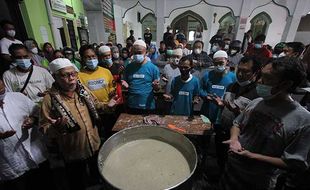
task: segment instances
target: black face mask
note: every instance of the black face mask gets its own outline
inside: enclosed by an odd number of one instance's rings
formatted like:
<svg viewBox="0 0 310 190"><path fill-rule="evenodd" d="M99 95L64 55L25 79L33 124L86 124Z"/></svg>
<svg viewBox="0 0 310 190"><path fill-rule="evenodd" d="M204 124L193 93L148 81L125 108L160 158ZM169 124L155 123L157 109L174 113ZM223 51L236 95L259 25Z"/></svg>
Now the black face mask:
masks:
<svg viewBox="0 0 310 190"><path fill-rule="evenodd" d="M186 76L190 74L191 68L187 69L180 69L180 71L181 75Z"/></svg>
<svg viewBox="0 0 310 190"><path fill-rule="evenodd" d="M162 54L166 52L166 50L163 50L159 49L159 53Z"/></svg>

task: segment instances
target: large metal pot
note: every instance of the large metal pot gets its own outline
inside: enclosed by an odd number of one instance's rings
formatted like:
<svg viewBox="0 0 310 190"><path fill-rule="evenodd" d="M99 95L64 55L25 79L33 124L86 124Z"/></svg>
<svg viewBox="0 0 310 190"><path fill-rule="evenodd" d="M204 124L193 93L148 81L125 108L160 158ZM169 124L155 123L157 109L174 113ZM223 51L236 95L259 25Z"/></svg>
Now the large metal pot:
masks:
<svg viewBox="0 0 310 190"><path fill-rule="evenodd" d="M183 135L169 129L163 127L153 126L140 126L122 130L115 134L106 141L101 148L99 152L98 159L98 165L99 171L101 175L105 181L108 189L119 189L117 184L111 180L107 179L107 175L103 171L106 163L109 156L114 151L131 142L136 142L140 140L149 139L159 141L165 143L172 146L183 155L188 165L189 170L189 174L182 179L176 183L168 187L162 188L162 186L153 188L148 187L147 189L190 189L191 183L190 179L194 172L196 168L197 164L197 155L196 150L194 146L188 138ZM133 189L137 190L142 188L137 187L133 188L128 186L122 189ZM127 176L122 176L122 171L118 171L120 178ZM175 162L175 160L171 158L171 163ZM126 156L119 160L122 161L122 159L126 159ZM143 162L147 162L147 160L143 160ZM136 147L132 146L133 150ZM133 181L132 183L138 183ZM147 175L152 175L148 173ZM112 166L113 173L114 171Z"/></svg>

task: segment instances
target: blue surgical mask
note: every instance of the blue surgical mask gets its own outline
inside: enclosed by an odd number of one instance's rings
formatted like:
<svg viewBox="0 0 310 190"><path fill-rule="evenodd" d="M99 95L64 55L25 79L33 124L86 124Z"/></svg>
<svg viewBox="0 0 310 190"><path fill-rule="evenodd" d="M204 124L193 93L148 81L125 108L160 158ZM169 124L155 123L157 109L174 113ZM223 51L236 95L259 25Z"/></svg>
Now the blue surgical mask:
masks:
<svg viewBox="0 0 310 190"><path fill-rule="evenodd" d="M220 66L216 66L216 71L220 72L224 72L226 69L227 68L223 65L218 65Z"/></svg>
<svg viewBox="0 0 310 190"><path fill-rule="evenodd" d="M95 70L97 67L98 63L98 59L90 59L92 60L88 60L86 63L87 68L89 68L91 70Z"/></svg>
<svg viewBox="0 0 310 190"><path fill-rule="evenodd" d="M257 84L256 89L258 95L264 99L271 99L276 95L272 95L271 90L272 90L272 86L261 84Z"/></svg>
<svg viewBox="0 0 310 190"><path fill-rule="evenodd" d="M111 58L107 59L104 60L109 67L112 66L113 62Z"/></svg>
<svg viewBox="0 0 310 190"><path fill-rule="evenodd" d="M213 46L211 50L214 54L217 50L218 52L218 46Z"/></svg>
<svg viewBox="0 0 310 190"><path fill-rule="evenodd" d="M256 49L258 49L262 48L262 44L256 44L254 45Z"/></svg>
<svg viewBox="0 0 310 190"><path fill-rule="evenodd" d="M143 62L145 58L143 54L136 54L133 56L133 60L138 63L142 63Z"/></svg>
<svg viewBox="0 0 310 190"><path fill-rule="evenodd" d="M15 61L17 65L18 66L23 69L29 69L29 68L32 64L30 59L16 59Z"/></svg>
<svg viewBox="0 0 310 190"><path fill-rule="evenodd" d="M173 55L173 50L166 50L166 54L169 55Z"/></svg>

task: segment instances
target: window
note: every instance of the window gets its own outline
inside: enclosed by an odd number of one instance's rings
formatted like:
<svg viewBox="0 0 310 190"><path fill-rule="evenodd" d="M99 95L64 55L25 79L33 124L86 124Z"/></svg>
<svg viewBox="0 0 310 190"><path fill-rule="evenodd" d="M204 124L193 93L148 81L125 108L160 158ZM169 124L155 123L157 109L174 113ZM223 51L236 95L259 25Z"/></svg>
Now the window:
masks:
<svg viewBox="0 0 310 190"><path fill-rule="evenodd" d="M258 14L252 19L251 18L250 24L251 22L251 29L253 32L252 36L254 40L256 36L261 34L265 34L266 35L270 24L272 23L272 20L270 16L265 12L262 12Z"/></svg>

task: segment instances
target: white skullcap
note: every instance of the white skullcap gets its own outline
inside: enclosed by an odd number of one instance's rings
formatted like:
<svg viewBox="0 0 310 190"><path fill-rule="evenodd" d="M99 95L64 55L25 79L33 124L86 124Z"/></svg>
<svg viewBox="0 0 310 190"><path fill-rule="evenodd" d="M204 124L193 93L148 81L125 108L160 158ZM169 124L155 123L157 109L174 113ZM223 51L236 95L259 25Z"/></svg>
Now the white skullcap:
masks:
<svg viewBox="0 0 310 190"><path fill-rule="evenodd" d="M146 43L142 40L136 40L133 45L133 46L138 45L143 47L146 48Z"/></svg>
<svg viewBox="0 0 310 190"><path fill-rule="evenodd" d="M57 71L66 67L74 67L75 69L76 71L76 69L75 65L72 64L69 59L63 58L58 58L54 60L49 64L49 70L50 70L52 74L56 73Z"/></svg>
<svg viewBox="0 0 310 190"><path fill-rule="evenodd" d="M180 48L176 48L178 49L174 49L172 55L182 56L183 54L182 49Z"/></svg>
<svg viewBox="0 0 310 190"><path fill-rule="evenodd" d="M213 59L218 58L223 58L221 57L228 58L228 56L226 52L222 50L217 51L215 54L214 52Z"/></svg>
<svg viewBox="0 0 310 190"><path fill-rule="evenodd" d="M99 48L99 54L102 54L107 52L111 52L111 50L109 46L104 46L106 45L102 46Z"/></svg>

